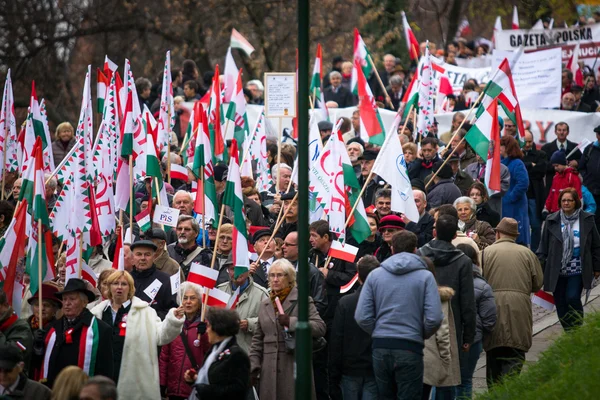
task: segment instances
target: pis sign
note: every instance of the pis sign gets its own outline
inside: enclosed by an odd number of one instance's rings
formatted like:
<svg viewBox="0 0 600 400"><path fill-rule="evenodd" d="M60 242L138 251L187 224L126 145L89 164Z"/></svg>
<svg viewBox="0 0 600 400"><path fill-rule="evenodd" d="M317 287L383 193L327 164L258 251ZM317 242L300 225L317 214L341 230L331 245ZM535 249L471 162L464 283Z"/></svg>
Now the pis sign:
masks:
<svg viewBox="0 0 600 400"><path fill-rule="evenodd" d="M153 218L153 222L164 225L172 227L176 227L180 211L179 209L171 208L160 205L155 206L155 210Z"/></svg>

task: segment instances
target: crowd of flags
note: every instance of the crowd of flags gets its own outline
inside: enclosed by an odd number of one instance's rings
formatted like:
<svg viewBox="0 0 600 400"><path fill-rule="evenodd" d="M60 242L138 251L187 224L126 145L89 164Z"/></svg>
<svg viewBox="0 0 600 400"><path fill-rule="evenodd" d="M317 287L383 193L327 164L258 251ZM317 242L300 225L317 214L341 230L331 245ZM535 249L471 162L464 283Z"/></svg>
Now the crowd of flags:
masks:
<svg viewBox="0 0 600 400"><path fill-rule="evenodd" d="M160 160L170 154L171 132L175 123L170 52L165 57L158 120L145 106L141 110L130 64L126 59L122 78L117 65L107 57L102 69L97 69L97 100L94 108L91 95L92 69L88 65L83 88L80 114L75 133L75 146L58 166L54 165L47 119L43 99L39 102L33 82L27 121L17 134L10 70L4 88L0 118L0 141L1 175L19 170L24 180L14 217L0 243L0 283L15 306L23 289L23 271L30 275L32 293L45 281L53 279L52 235L57 237L66 256L67 278L80 277L95 286L97 277L88 264L94 248L118 232L113 268L124 269L123 244L133 240L123 233L124 215L136 220L144 232L152 226L152 201L143 213L134 206L134 183L150 180L151 196L159 204L168 205ZM274 182L267 159L265 118L264 109L250 131L243 92L242 70L236 67L230 48L237 48L249 55L255 50L235 29L226 58L222 85L218 65L208 95L194 104L180 153L187 167L168 165L169 179L193 177L194 211L204 223L218 227L219 214L214 175L215 163L229 163L223 204L231 208L233 216L233 257L236 277L249 269L248 235L241 185L241 176L256 176L258 191L267 191ZM397 129L415 111L418 136L425 137L433 124L434 106L449 85L443 66L426 48L424 57L418 58L418 43L403 13L404 28L410 57L418 62L418 70L407 91L392 125L386 130L367 79L375 70L372 58L358 30L354 32L352 91L359 96L360 135L365 142L381 148L372 172L383 178L392 187L392 210L402 213L415 223L419 219ZM359 184L348 156L338 122L327 142L323 144L316 123L330 118L323 98L322 81L323 49L318 45L310 87L315 111L310 121L310 164L311 220L326 219L343 249L349 236L360 243L371 234L361 196L363 187ZM498 104L514 122L522 139L524 130L508 61L504 60L486 87L473 117L474 123L466 139L487 164L486 183L490 191L500 190ZM53 175L61 184L55 207L47 212L44 173ZM213 301L231 305L232 300L214 292ZM224 140L231 124L233 132L232 146L228 149ZM94 132L94 110L100 119L98 129ZM195 268L190 275L192 282L201 268ZM433 70L441 77L435 82ZM18 262L25 257L24 269ZM293 176L298 176L297 162Z"/></svg>

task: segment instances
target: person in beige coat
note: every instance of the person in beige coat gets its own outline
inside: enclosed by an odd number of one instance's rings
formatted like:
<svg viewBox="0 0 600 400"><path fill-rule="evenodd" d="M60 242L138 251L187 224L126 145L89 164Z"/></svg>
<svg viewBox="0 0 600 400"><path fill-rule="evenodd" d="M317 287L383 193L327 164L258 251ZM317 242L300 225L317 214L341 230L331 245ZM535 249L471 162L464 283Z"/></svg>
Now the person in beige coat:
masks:
<svg viewBox="0 0 600 400"><path fill-rule="evenodd" d="M237 278L234 278L234 264L229 264L227 270L229 275L230 281L217 286L217 288L231 295L239 288L240 294L235 308L240 318L240 330L236 337L238 345L247 353L249 353L254 333L256 329L261 302L269 297L268 291L253 281L248 272L241 275Z"/></svg>
<svg viewBox="0 0 600 400"><path fill-rule="evenodd" d="M271 289L270 296L261 302L258 317L258 322L255 330L249 355L251 364L251 376L253 387L259 382L259 399L264 400L294 399L294 387L295 357L293 352L288 352L286 348L283 334L286 326L290 333L294 334L297 322L298 309L297 305L298 297L298 291L296 287L296 275L295 268L286 259L281 259L274 262L269 270L269 285ZM320 317L312 301L309 297L309 322L313 338L323 337L326 332L326 325ZM280 300L284 313L277 313L276 298ZM316 398L313 379L312 388L312 399Z"/></svg>
<svg viewBox="0 0 600 400"><path fill-rule="evenodd" d="M492 332L484 338L483 346L486 353L486 375L488 387L498 383L503 376L514 373L519 374L525 359L525 355L532 345L532 315L531 294L539 290L543 283L543 273L538 258L530 249L515 242L519 234L518 224L516 220L511 218L502 218L496 229L496 242L485 249L482 253L482 265L483 275L493 289L497 312L497 322Z"/></svg>

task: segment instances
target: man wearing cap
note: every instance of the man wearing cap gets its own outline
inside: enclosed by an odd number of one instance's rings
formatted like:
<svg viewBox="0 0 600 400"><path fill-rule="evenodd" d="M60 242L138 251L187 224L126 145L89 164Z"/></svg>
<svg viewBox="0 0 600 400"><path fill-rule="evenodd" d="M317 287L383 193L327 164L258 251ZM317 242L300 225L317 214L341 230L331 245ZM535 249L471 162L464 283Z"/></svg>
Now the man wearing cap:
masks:
<svg viewBox="0 0 600 400"><path fill-rule="evenodd" d="M186 279L192 263L197 262L205 266L210 266L212 255L210 250L203 248L197 244L196 239L200 230L199 224L194 217L187 215L180 215L175 230L177 237L177 242L168 245L167 250L169 257L177 263L181 268L183 274Z"/></svg>
<svg viewBox="0 0 600 400"><path fill-rule="evenodd" d="M551 156L558 150L564 151L567 156L573 152L571 156L567 158L568 165L573 168L578 169L580 159L582 156L581 150L577 149L577 143L569 141L567 138L569 134L569 125L565 122L559 122L555 124L555 131L556 139L547 143L542 146L541 150L545 152L548 162L546 173L545 185L546 187L546 198L552 185L552 181L556 171L550 161Z"/></svg>
<svg viewBox="0 0 600 400"><path fill-rule="evenodd" d="M28 378L24 371L25 365L21 351L15 344L0 344L0 397L10 399L22 399L49 400L52 394L51 390L45 386L35 381Z"/></svg>
<svg viewBox="0 0 600 400"><path fill-rule="evenodd" d="M155 253L155 258L154 263L157 269L171 276L177 273L180 273L180 267L178 263L170 257L166 248L167 236L166 232L162 229L158 228L154 228L149 231L145 235L147 239L152 241L156 245L157 249ZM181 280L185 279L181 270Z"/></svg>
<svg viewBox="0 0 600 400"><path fill-rule="evenodd" d="M378 154L379 153L371 149L366 149L359 159L361 162L361 175L358 179L358 182L361 187L365 184L367 178L370 174ZM376 191L384 187L385 183L378 175L372 173L372 176L366 187L362 196L363 202L365 207L374 204Z"/></svg>
<svg viewBox="0 0 600 400"><path fill-rule="evenodd" d="M585 148L579 164L579 168L582 178L582 183L592 194L597 205L600 205L600 126L597 126L594 130L596 136L596 140ZM600 211L595 213L596 226L600 226Z"/></svg>
<svg viewBox="0 0 600 400"><path fill-rule="evenodd" d="M433 169L434 174L427 179L433 179L433 180L428 189L428 201L431 208L439 207L444 204L452 204L456 199L462 195L461 191L454 183L452 179L453 175L451 166L447 163L445 164L440 160L435 165Z"/></svg>
<svg viewBox="0 0 600 400"><path fill-rule="evenodd" d="M52 387L57 376L65 367L73 365L83 369L88 376L100 375L112 376L113 370L112 330L106 323L94 317L86 307L91 302L95 300L95 294L87 289L85 282L78 278L70 278L63 290L55 294L58 299L62 301L63 317L50 324L48 331L39 329L35 332L34 351L35 355L42 358L41 379L48 387Z"/></svg>
<svg viewBox="0 0 600 400"><path fill-rule="evenodd" d="M252 236L252 244L256 253L261 258L252 262L250 266L250 273L255 283L268 290L268 271L270 267L275 260L274 256L276 248L275 240L269 240L272 234L272 230L267 228L256 231Z"/></svg>
<svg viewBox="0 0 600 400"><path fill-rule="evenodd" d="M497 322L492 332L484 337L483 347L486 352L486 375L488 388L500 381L503 376L514 373L519 373L525 360L525 355L532 345L532 319L531 294L537 292L543 285L543 273L538 258L530 249L514 242L519 235L518 222L511 218L503 218L496 228L496 239L495 243L487 247L483 253L481 263L484 277L493 289L497 312Z"/></svg>
<svg viewBox="0 0 600 400"><path fill-rule="evenodd" d="M440 158L437 152L438 148L437 140L433 138L424 138L421 142L421 158L417 158L408 165L408 174L410 179L419 179L423 180L432 173L434 164L439 161Z"/></svg>
<svg viewBox="0 0 600 400"><path fill-rule="evenodd" d="M148 302L155 310L158 316L163 320L171 308L177 308L175 297L172 293L169 275L158 270L154 263L156 249L156 245L151 240L140 240L131 244L130 248L133 254L134 268L131 274L134 279L135 287L135 295L142 300Z"/></svg>
<svg viewBox="0 0 600 400"><path fill-rule="evenodd" d="M25 320L20 319L8 301L7 293L2 290L0 293L0 344L12 344L17 346L23 352L24 368L28 372L32 349L33 337L29 326Z"/></svg>
<svg viewBox="0 0 600 400"><path fill-rule="evenodd" d="M333 124L329 121L323 120L325 121L322 121L318 122L318 128L319 130L322 143L325 145L327 141L328 141L333 129Z"/></svg>
<svg viewBox="0 0 600 400"><path fill-rule="evenodd" d="M361 174L361 162L360 158L363 154L364 150L364 141L359 138L352 138L347 141L346 145L347 153L352 164L356 177L359 178Z"/></svg>
<svg viewBox="0 0 600 400"><path fill-rule="evenodd" d="M380 233L382 238L382 242L380 247L376 250L375 255L379 262L383 261L392 255L391 246L391 241L394 234L400 231L405 229L405 223L402 218L396 215L387 215L380 220L379 227L378 229Z"/></svg>

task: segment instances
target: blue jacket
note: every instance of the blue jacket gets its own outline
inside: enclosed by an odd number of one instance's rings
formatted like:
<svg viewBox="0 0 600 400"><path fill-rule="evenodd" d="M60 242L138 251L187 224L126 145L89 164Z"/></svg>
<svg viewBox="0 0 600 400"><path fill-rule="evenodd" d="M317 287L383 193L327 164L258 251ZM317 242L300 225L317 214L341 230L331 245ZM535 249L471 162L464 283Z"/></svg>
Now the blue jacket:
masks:
<svg viewBox="0 0 600 400"><path fill-rule="evenodd" d="M515 242L519 244L529 245L531 241L530 238L530 225L528 213L528 206L527 193L529 185L529 178L527 170L523 162L519 159L504 158L501 162L508 167L510 174L510 185L509 189L502 199L502 218L507 217L514 218L518 223L520 235Z"/></svg>
<svg viewBox="0 0 600 400"><path fill-rule="evenodd" d="M597 205L594 198L592 194L588 189L587 187L582 185L581 190L582 188L582 195L583 211L587 212L591 214L595 214L596 213Z"/></svg>
<svg viewBox="0 0 600 400"><path fill-rule="evenodd" d="M355 318L359 326L373 337L373 347L395 348L393 341L407 341L420 346L422 351L424 340L432 336L442 323L443 316L437 284L432 273L426 269L426 265L420 257L411 253L398 253L385 260L380 267L370 272L363 286L355 313Z"/></svg>

